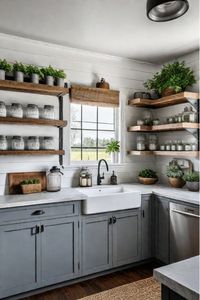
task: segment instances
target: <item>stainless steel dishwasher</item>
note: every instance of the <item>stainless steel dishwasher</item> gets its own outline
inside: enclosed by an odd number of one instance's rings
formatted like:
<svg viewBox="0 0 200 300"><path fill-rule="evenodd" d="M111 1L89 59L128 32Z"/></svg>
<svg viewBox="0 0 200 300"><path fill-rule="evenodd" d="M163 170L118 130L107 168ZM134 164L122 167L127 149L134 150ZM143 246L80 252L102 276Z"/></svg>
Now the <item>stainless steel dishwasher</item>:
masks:
<svg viewBox="0 0 200 300"><path fill-rule="evenodd" d="M182 260L194 256L199 255L199 222L200 218L199 211L199 206L196 207L174 203L170 203L170 263Z"/></svg>

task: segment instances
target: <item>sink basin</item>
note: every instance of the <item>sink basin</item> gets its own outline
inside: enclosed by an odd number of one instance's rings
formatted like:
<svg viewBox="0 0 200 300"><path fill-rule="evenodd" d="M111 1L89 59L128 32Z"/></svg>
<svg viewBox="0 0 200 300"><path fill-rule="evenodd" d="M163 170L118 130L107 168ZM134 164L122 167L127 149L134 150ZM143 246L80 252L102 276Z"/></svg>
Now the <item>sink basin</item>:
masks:
<svg viewBox="0 0 200 300"><path fill-rule="evenodd" d="M77 189L83 194L87 195L87 199L83 201L82 210L83 214L91 214L107 212L114 211L129 209L135 208L139 208L141 205L141 196L140 192L130 190L121 186L115 186L117 187L109 186L96 186L98 187L87 188L83 188Z"/></svg>

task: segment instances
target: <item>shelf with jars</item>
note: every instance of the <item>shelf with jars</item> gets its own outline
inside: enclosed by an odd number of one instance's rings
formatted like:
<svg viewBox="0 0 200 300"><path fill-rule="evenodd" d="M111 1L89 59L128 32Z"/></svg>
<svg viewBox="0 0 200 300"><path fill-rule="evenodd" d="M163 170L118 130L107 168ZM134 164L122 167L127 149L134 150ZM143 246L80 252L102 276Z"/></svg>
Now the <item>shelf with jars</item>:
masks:
<svg viewBox="0 0 200 300"><path fill-rule="evenodd" d="M130 155L139 156L153 156L151 155L158 156L171 156L176 157L174 156L183 157L199 157L200 153L200 151L151 151L147 150L143 151L133 150L128 151L126 152Z"/></svg>

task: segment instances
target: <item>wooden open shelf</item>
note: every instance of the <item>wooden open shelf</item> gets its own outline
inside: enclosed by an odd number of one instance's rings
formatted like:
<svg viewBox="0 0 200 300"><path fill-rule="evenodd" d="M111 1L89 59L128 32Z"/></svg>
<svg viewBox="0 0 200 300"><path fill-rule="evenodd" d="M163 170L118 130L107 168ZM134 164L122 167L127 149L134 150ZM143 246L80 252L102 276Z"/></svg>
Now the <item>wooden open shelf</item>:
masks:
<svg viewBox="0 0 200 300"><path fill-rule="evenodd" d="M5 156L10 155L64 155L65 153L65 151L63 150L0 150L0 155L7 155Z"/></svg>
<svg viewBox="0 0 200 300"><path fill-rule="evenodd" d="M160 108L175 105L184 103L188 102L188 99L193 100L199 100L200 98L200 97L199 93L187 92L183 92L169 96L164 97L157 99L154 100L137 98L138 99L133 99L129 100L128 104L131 106L141 107L156 108Z"/></svg>
<svg viewBox="0 0 200 300"><path fill-rule="evenodd" d="M152 155L157 156L179 156L184 157L188 156L193 157L198 157L200 153L200 151L147 151L149 150L145 151L144 151L131 150L126 152L130 155L139 156L148 156Z"/></svg>
<svg viewBox="0 0 200 300"><path fill-rule="evenodd" d="M18 82L10 80L0 80L0 90L12 91L17 92L22 92L29 93L46 95L57 96L65 95L69 93L69 89L67 88L55 86L49 86L45 84L38 84L23 82Z"/></svg>
<svg viewBox="0 0 200 300"><path fill-rule="evenodd" d="M179 131L189 129L200 129L200 124L198 123L193 123L186 122L182 123L177 123L165 124L148 126L144 125L138 126L132 126L128 127L128 131L131 132L157 132L174 131Z"/></svg>
<svg viewBox="0 0 200 300"><path fill-rule="evenodd" d="M67 126L67 121L62 120L58 120L42 119L23 118L5 117L0 117L0 124L13 124L30 125L40 125L49 126L53 126L57 127L62 128Z"/></svg>

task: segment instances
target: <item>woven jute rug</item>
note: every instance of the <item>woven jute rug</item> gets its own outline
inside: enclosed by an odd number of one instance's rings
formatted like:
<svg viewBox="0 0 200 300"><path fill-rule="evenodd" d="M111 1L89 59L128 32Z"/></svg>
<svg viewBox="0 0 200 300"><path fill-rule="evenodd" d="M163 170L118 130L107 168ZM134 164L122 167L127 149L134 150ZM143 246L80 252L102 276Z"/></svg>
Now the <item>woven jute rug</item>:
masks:
<svg viewBox="0 0 200 300"><path fill-rule="evenodd" d="M124 285L96 294L82 298L81 300L160 300L161 298L161 288L159 283L152 278L154 277L151 277L146 279Z"/></svg>

